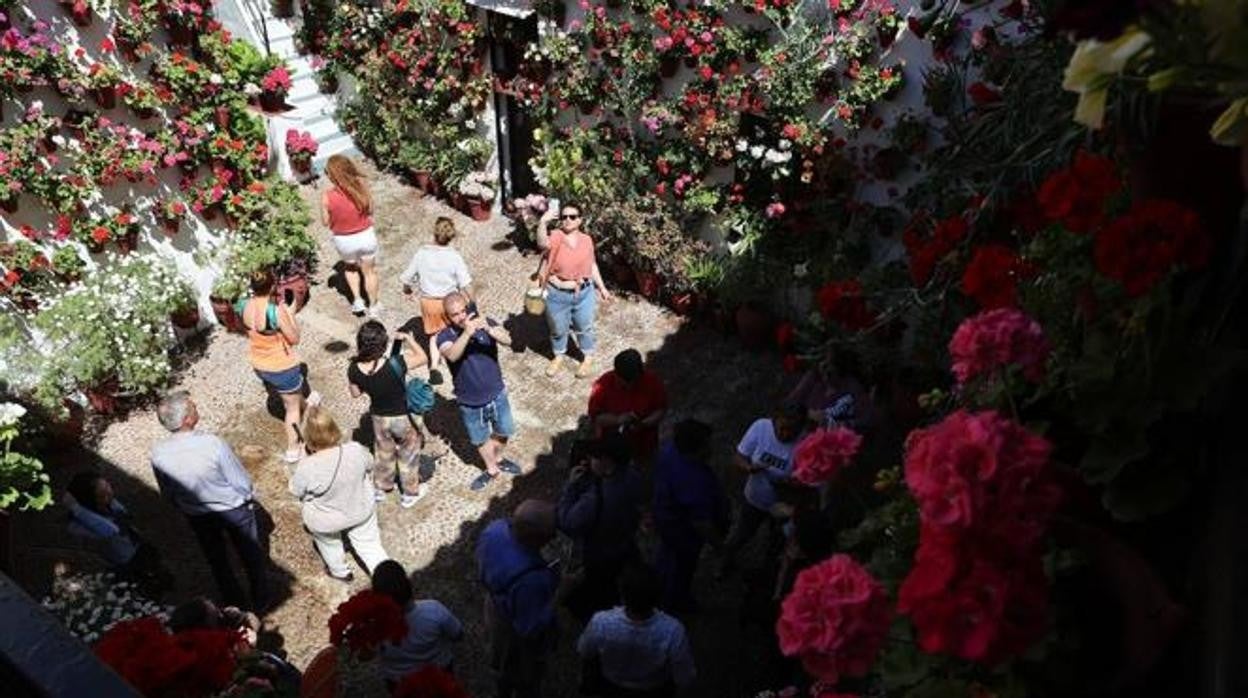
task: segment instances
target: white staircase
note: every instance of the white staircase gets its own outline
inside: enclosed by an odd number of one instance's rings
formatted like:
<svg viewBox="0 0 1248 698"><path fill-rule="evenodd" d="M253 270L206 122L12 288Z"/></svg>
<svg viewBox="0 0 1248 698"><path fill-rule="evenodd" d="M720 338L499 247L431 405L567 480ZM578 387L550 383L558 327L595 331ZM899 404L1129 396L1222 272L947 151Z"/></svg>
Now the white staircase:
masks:
<svg viewBox="0 0 1248 698"><path fill-rule="evenodd" d="M350 136L340 130L334 118L338 96L320 93L309 58L297 53L294 41L295 21L273 17L269 0L227 0L217 6L227 30L250 39L258 48L264 49L264 37L256 20L257 14L263 21L272 55L285 59L291 70L292 88L285 99L291 110L271 116L271 150L278 155L278 171L284 179L296 180L285 152L286 132L293 129L310 132L319 145L313 163L314 172L321 173L329 157L335 154L358 156L359 152ZM222 5L231 6L228 11L222 13Z"/></svg>

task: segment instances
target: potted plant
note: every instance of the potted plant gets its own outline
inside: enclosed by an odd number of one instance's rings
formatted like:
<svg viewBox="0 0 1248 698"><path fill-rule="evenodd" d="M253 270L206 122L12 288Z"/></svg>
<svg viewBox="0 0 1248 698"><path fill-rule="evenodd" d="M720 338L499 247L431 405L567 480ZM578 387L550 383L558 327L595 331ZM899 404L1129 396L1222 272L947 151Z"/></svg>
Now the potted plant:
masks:
<svg viewBox="0 0 1248 698"><path fill-rule="evenodd" d="M90 26L92 22L92 5L85 0L62 0L62 5L69 13L73 21L76 26L85 28Z"/></svg>
<svg viewBox="0 0 1248 698"><path fill-rule="evenodd" d="M279 62L266 73L261 81L260 105L265 111L274 112L283 110L285 106L285 98L292 86L291 76L285 64Z"/></svg>
<svg viewBox="0 0 1248 698"><path fill-rule="evenodd" d="M416 187L420 189L424 194L436 194L433 184L432 174L435 164L435 156L426 145L418 139L410 139L400 147L396 160L399 165L405 168Z"/></svg>
<svg viewBox="0 0 1248 698"><path fill-rule="evenodd" d="M197 300L192 288L189 284L183 284L180 289L180 293L172 299L173 309L169 316L171 324L180 329L194 329L200 324L200 315Z"/></svg>
<svg viewBox="0 0 1248 698"><path fill-rule="evenodd" d="M274 17L282 19L288 19L294 17L294 0L272 0L271 7Z"/></svg>
<svg viewBox="0 0 1248 698"><path fill-rule="evenodd" d="M163 4L165 25L170 35L171 42L176 46L187 47L193 46L197 27L206 13L205 7L198 2L191 0L170 0Z"/></svg>
<svg viewBox="0 0 1248 698"><path fill-rule="evenodd" d="M14 510L40 510L51 504L53 499L48 476L44 471L42 461L15 448L22 433L21 421L28 411L22 405L4 401L0 406L0 493L0 513L5 519L7 535L7 514Z"/></svg>
<svg viewBox="0 0 1248 698"><path fill-rule="evenodd" d="M102 109L112 109L116 106L117 88L121 81L121 77L118 71L111 66L100 62L95 62L90 66L87 76L87 84L97 105Z"/></svg>
<svg viewBox="0 0 1248 698"><path fill-rule="evenodd" d="M158 216L165 232L170 236L176 235L179 231L181 222L188 211L188 207L186 203L179 199L169 199L162 202L159 207Z"/></svg>
<svg viewBox="0 0 1248 698"><path fill-rule="evenodd" d="M319 147L316 141L309 132L292 129L286 132L285 142L287 155L293 170L297 173L306 175L311 173L313 159Z"/></svg>
<svg viewBox="0 0 1248 698"><path fill-rule="evenodd" d="M475 221L484 221L489 220L495 195L495 191L492 186L495 182L494 176L486 172L476 171L468 174L459 184L458 190L465 198L467 212Z"/></svg>
<svg viewBox="0 0 1248 698"><path fill-rule="evenodd" d="M124 255L132 254L137 247L141 229L135 216L128 210L123 210L114 216L116 233L113 239L120 253Z"/></svg>
<svg viewBox="0 0 1248 698"><path fill-rule="evenodd" d="M137 84L123 83L118 89L123 101L139 119L149 119L155 116L159 108L163 106L165 102L159 90L143 84Z"/></svg>
<svg viewBox="0 0 1248 698"><path fill-rule="evenodd" d="M86 263L73 245L64 245L56 248L53 253L51 261L53 272L62 280L68 283L72 283L80 280L86 268Z"/></svg>
<svg viewBox="0 0 1248 698"><path fill-rule="evenodd" d="M154 51L150 42L157 26L157 9L155 3L148 1L142 2L131 2L118 7L115 16L112 37L119 54L127 62L136 63Z"/></svg>

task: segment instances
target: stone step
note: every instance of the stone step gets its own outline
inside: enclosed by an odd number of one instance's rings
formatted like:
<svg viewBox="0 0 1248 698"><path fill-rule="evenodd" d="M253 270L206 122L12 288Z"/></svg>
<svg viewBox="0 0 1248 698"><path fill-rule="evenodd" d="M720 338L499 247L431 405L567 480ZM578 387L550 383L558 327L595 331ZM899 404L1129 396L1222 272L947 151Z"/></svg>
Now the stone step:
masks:
<svg viewBox="0 0 1248 698"><path fill-rule="evenodd" d="M311 118L304 121L300 126L301 129L307 131L320 143L328 142L341 133L340 129L334 119L326 115Z"/></svg>
<svg viewBox="0 0 1248 698"><path fill-rule="evenodd" d="M320 144L317 154L313 160L313 166L316 171L323 171L325 163L331 155L340 154L353 158L361 156L359 152L351 138L345 134L340 134L337 138Z"/></svg>
<svg viewBox="0 0 1248 698"><path fill-rule="evenodd" d="M304 78L292 80L292 86L287 96L287 101L297 101L310 96L320 95L319 88L315 81L305 76Z"/></svg>

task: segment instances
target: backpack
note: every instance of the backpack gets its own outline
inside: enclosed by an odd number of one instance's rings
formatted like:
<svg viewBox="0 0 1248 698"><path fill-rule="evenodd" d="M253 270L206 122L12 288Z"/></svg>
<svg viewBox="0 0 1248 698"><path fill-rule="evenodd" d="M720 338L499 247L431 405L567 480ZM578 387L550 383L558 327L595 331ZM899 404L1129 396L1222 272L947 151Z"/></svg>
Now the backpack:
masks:
<svg viewBox="0 0 1248 698"><path fill-rule="evenodd" d="M433 408L435 400L433 388L426 381L419 377L414 377L404 383L407 410L409 414L423 415ZM386 361L400 382L403 382L405 377L398 364L394 359L396 357L392 356Z"/></svg>

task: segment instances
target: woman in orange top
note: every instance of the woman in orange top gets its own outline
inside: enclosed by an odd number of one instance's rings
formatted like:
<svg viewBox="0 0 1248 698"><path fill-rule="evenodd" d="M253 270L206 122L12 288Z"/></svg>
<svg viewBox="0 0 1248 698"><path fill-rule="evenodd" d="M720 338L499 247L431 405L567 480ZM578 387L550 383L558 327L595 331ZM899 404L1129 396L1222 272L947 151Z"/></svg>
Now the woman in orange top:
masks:
<svg viewBox="0 0 1248 698"><path fill-rule="evenodd" d="M333 242L345 265L344 276L353 297L352 311L357 317L366 313L375 319L380 311L379 284L375 263L378 245L371 217L372 203L366 182L354 163L343 155L333 155L328 159L325 172L333 186L322 194L322 222L333 232ZM368 303L361 294L361 276Z"/></svg>
<svg viewBox="0 0 1248 698"><path fill-rule="evenodd" d="M545 276L547 296L546 313L554 356L546 370L546 375L553 377L561 366L570 331L575 334L583 358L576 371L577 378L589 377L591 370L590 358L595 345L594 322L598 297L605 303L611 300L595 259L593 239L581 229L581 214L578 206L569 204L561 207L560 229L548 234L547 228L557 212L553 206L543 215L537 227L536 242L539 248L546 251L546 260L540 273Z"/></svg>
<svg viewBox="0 0 1248 698"><path fill-rule="evenodd" d="M289 463L299 462L304 453L298 427L305 404L302 363L292 347L300 342L300 332L292 312L284 301L284 294L275 293L276 281L273 274L267 270L254 273L251 280L252 296L241 309L242 319L247 330L250 364L268 389L280 395L285 411L284 423L287 439L287 449L283 459ZM319 402L319 394L312 391L305 402L312 404Z"/></svg>

